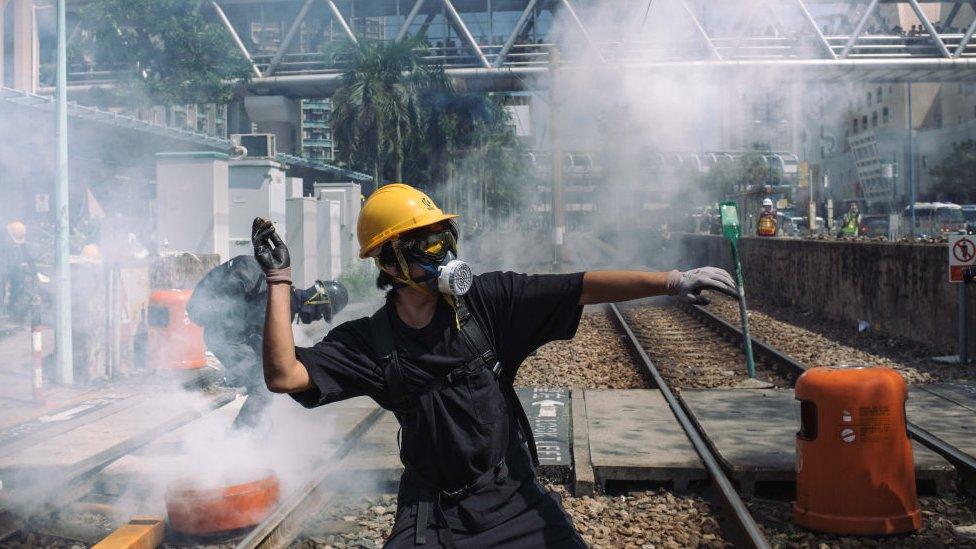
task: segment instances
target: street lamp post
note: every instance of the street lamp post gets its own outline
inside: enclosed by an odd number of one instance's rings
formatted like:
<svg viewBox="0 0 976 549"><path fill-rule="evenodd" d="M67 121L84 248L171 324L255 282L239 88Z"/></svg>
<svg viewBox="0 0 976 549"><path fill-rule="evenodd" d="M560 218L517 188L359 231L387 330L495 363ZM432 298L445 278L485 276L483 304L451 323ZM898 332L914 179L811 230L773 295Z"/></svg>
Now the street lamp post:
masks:
<svg viewBox="0 0 976 549"><path fill-rule="evenodd" d="M70 228L67 141L66 66L66 0L57 0L57 54L56 99L57 173L55 199L56 203L56 224L57 228L55 254L56 272L56 291L57 309L55 330L56 342L57 376L61 384L73 384L73 371L71 321L71 285L69 255Z"/></svg>

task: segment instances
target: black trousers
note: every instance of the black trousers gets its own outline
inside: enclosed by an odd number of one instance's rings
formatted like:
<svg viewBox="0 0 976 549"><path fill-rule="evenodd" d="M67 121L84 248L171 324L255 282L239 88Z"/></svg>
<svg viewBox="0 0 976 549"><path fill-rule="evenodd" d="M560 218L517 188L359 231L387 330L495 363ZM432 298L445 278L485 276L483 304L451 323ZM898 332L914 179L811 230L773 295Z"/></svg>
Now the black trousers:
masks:
<svg viewBox="0 0 976 549"><path fill-rule="evenodd" d="M264 380L261 354L262 338L256 335L246 335L237 331L224 329L223 327L216 326L204 328L204 338L207 346L224 367L227 372L230 383L235 386L242 386L246 388L248 396L233 424L233 428L253 428L258 426L264 413L271 404L273 395L267 388Z"/></svg>
<svg viewBox="0 0 976 549"><path fill-rule="evenodd" d="M561 498L557 493L548 492L538 503L516 516L488 530L476 533L463 533L452 531L451 536L455 545L459 549L504 548L552 548L565 549L585 548L586 544L579 535L562 505ZM413 549L446 547L443 525L429 525L426 538L427 542L423 545L415 545L415 526L413 520L409 520L400 525L395 525L394 530L383 549Z"/></svg>

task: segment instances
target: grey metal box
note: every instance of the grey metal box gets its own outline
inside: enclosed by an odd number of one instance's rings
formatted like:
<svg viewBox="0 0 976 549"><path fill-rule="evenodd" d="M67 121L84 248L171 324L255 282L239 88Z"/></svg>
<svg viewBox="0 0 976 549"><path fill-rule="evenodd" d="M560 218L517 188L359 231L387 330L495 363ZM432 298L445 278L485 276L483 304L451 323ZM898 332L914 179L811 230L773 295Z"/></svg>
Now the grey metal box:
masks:
<svg viewBox="0 0 976 549"><path fill-rule="evenodd" d="M286 242L291 260L293 282L296 287L305 288L309 286L318 278L317 253L317 226L316 222L317 212L317 200L308 196L303 198L290 198L286 200L286 215L287 235Z"/></svg>
<svg viewBox="0 0 976 549"><path fill-rule="evenodd" d="M266 159L245 159L229 161L229 193L230 199L229 210L230 216L229 220L230 238L229 249L232 256L252 254L251 233L252 224L255 216L271 220L276 226L280 236L287 239L287 228L285 212L286 188L284 166L278 162Z"/></svg>
<svg viewBox="0 0 976 549"><path fill-rule="evenodd" d="M157 240L162 251L183 251L198 254L218 254L223 261L229 258L228 195L228 155L216 152L157 153L156 179L157 197L156 203Z"/></svg>

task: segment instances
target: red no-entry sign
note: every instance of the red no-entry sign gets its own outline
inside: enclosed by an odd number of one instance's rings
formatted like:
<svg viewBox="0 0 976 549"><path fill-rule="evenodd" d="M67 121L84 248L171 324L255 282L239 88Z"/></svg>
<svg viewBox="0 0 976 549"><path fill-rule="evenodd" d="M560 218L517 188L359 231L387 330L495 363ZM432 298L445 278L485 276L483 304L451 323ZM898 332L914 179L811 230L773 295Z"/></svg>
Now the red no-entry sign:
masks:
<svg viewBox="0 0 976 549"><path fill-rule="evenodd" d="M976 238L966 235L949 235L948 239L949 245L949 256L950 282L963 282L964 279L963 274L965 268L976 265Z"/></svg>

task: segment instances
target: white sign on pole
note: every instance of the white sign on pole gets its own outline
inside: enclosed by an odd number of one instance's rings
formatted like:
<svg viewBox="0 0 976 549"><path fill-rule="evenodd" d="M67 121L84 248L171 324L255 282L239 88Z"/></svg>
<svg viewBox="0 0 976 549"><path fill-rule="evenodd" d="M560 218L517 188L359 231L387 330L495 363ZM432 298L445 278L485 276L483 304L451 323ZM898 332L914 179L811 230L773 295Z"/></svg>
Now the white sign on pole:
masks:
<svg viewBox="0 0 976 549"><path fill-rule="evenodd" d="M37 213L46 213L50 211L49 194L35 194L35 209Z"/></svg>
<svg viewBox="0 0 976 549"><path fill-rule="evenodd" d="M968 267L973 267L976 263L976 237L969 235L949 235L948 239L950 278L950 282L956 283L960 283L964 281L964 270Z"/></svg>

